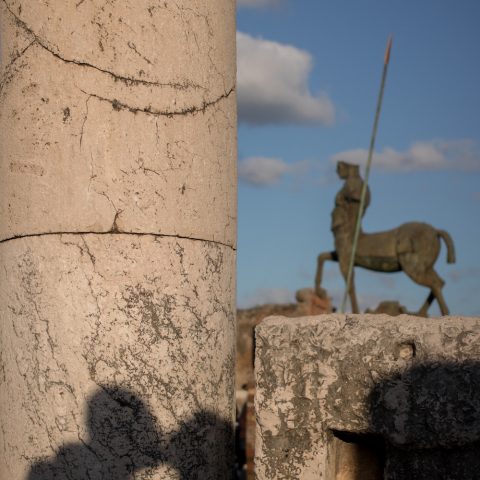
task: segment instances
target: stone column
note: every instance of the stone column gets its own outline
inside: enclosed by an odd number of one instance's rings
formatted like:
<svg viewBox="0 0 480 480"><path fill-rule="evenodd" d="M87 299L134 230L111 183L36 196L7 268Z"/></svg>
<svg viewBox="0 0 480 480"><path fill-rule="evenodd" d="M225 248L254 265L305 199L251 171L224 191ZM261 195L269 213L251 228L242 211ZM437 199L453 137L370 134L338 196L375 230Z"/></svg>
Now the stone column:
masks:
<svg viewBox="0 0 480 480"><path fill-rule="evenodd" d="M38 0L0 0L1 38L0 143L0 478L13 480L58 478L107 479L148 479L229 479L233 413L236 208L235 14L234 0Z"/></svg>

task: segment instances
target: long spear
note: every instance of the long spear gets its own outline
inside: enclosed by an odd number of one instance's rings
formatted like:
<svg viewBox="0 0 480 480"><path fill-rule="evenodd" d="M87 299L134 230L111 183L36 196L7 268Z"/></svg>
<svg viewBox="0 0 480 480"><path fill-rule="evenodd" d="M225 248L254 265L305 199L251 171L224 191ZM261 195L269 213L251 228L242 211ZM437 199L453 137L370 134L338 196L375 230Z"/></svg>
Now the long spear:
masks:
<svg viewBox="0 0 480 480"><path fill-rule="evenodd" d="M378 98L372 134L371 137L369 150L365 173L365 177L362 189L358 215L356 222L348 271L345 291L340 311L341 313L345 312L346 305L350 288L359 234L360 232L361 224L368 185L368 181L372 159L377 132L385 85L390 57L390 53L392 44L392 35L388 39L384 60L383 70L380 90Z"/></svg>

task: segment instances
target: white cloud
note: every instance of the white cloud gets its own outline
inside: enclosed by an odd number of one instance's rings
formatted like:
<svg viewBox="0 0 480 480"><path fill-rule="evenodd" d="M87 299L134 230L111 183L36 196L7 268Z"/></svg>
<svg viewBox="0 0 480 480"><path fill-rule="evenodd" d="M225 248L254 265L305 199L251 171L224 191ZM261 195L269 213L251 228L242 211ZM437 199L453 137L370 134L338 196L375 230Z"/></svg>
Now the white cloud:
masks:
<svg viewBox="0 0 480 480"><path fill-rule="evenodd" d="M389 147L384 148L382 152L376 152L373 157L372 168L388 171L400 171L404 172L418 170L480 170L480 150L477 144L471 140L466 139L462 140L441 140L423 141L412 144L408 150L402 152ZM336 154L330 158L333 164L340 160L365 166L368 154L367 149L353 149Z"/></svg>
<svg viewBox="0 0 480 480"><path fill-rule="evenodd" d="M322 93L315 96L309 91L308 82L308 77L312 68L312 56L307 52L293 46L253 37L245 33L237 32L238 75L237 73L239 120L253 124L318 123L328 125L334 123L335 113L334 106L326 94Z"/></svg>
<svg viewBox="0 0 480 480"><path fill-rule="evenodd" d="M240 179L248 183L260 186L265 186L277 183L285 173L289 171L290 168L288 164L282 160L277 158L259 157L249 157L239 162L238 173Z"/></svg>
<svg viewBox="0 0 480 480"><path fill-rule="evenodd" d="M257 186L269 186L278 183L286 174L290 175L297 176L297 181L305 174L312 170L311 162L307 161L300 161L289 164L282 159L276 158L256 156L252 156L241 160L238 165L238 174L241 181Z"/></svg>
<svg viewBox="0 0 480 480"><path fill-rule="evenodd" d="M278 5L280 2L280 0L237 0L237 6L240 7L251 7L256 8L272 6Z"/></svg>

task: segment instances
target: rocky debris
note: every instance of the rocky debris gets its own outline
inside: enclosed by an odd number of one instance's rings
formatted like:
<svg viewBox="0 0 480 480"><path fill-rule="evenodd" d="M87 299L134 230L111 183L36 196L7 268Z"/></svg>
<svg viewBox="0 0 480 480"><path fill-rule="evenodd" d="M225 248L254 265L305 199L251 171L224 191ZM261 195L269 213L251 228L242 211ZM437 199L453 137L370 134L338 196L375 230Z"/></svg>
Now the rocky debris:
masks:
<svg viewBox="0 0 480 480"><path fill-rule="evenodd" d="M376 314L386 314L392 316L397 316L401 314L405 314L408 313L406 308L397 301L381 301L375 310L368 309L364 312L367 314L371 313Z"/></svg>

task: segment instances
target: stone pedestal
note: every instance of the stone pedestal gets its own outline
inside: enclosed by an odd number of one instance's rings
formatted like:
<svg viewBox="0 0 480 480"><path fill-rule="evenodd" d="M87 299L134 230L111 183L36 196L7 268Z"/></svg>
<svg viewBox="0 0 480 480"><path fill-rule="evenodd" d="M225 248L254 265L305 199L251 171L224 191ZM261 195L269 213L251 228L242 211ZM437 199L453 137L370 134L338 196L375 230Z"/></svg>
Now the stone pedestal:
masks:
<svg viewBox="0 0 480 480"><path fill-rule="evenodd" d="M321 478L327 480L399 480L437 478L478 478L480 433L480 318L447 317L430 319L401 315L397 317L382 315L324 315L299 319L269 318L256 328L256 400L257 430L255 452L256 478L260 480L311 480Z"/></svg>
<svg viewBox="0 0 480 480"><path fill-rule="evenodd" d="M236 199L235 29L233 0L163 3L147 0L30 2L5 0L0 3L2 66L0 89L0 356L0 477L14 480L58 478L116 478L175 479L194 474L206 479L229 478L232 446L234 342Z"/></svg>

